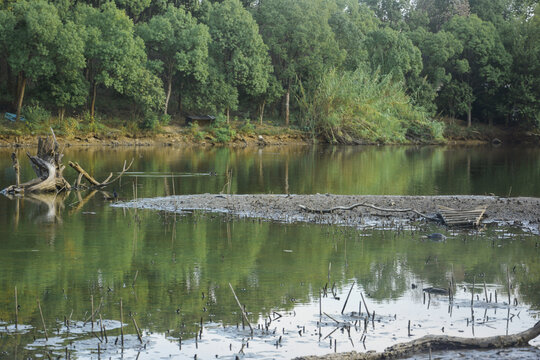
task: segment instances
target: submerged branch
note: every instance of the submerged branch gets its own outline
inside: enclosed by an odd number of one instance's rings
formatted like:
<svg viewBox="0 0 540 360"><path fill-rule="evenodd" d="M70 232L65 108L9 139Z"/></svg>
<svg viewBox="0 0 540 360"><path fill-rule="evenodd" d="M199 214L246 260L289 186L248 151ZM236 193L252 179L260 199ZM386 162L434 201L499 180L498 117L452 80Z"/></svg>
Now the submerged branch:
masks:
<svg viewBox="0 0 540 360"><path fill-rule="evenodd" d="M76 162L69 162L69 165L79 173L79 176L76 182L76 186L80 186L81 179L84 178L91 184L91 188L96 189L102 188L113 183L119 179L125 172L129 170L133 163L134 159L132 159L128 166L126 161L124 161L123 167L121 172L112 180L111 179L114 173L110 173L108 177L104 181L100 182L98 181L87 172Z"/></svg>

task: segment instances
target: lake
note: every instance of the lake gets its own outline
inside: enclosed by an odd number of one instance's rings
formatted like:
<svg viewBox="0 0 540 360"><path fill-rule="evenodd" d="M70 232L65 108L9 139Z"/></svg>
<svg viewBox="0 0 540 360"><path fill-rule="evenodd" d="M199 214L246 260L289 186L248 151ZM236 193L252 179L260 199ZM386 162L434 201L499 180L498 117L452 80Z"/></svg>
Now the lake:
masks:
<svg viewBox="0 0 540 360"><path fill-rule="evenodd" d="M197 211L177 214L112 207L104 198L116 191L120 199L203 193L391 194L416 195L463 194L540 197L540 148L370 146L366 147L283 147L255 148L97 147L65 149L64 163L76 161L99 180L122 169L123 161L134 159L133 167L107 193L87 191L19 198L0 197L0 286L0 359L54 358L93 359L252 358L285 359L303 355L350 351L377 350L428 334L478 336L513 334L531 327L540 316L540 235L519 229L490 227L482 231L453 231L427 223L413 228L386 229L379 227L358 229L340 226L288 224ZM1 188L14 183L9 149L0 149ZM537 348L508 351L508 358L538 358L539 339L532 342ZM34 176L23 149L18 151L23 182ZM454 300L445 295L427 295L422 288L453 288ZM444 242L430 241L424 235L440 231L449 237ZM231 290L231 285L247 314L252 333ZM76 172L67 166L65 173L70 183L76 179ZM15 288L17 288L18 320L15 327Z"/></svg>

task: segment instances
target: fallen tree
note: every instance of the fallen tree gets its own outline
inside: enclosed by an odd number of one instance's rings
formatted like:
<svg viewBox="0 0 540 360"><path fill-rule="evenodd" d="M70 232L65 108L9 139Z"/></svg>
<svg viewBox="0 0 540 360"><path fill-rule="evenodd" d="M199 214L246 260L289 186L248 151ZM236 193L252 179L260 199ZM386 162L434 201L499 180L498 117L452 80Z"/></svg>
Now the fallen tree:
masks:
<svg viewBox="0 0 540 360"><path fill-rule="evenodd" d="M370 360L397 359L417 354L432 351L455 350L493 349L526 346L532 340L540 335L540 320L532 328L516 334L496 336L480 338L465 338L452 336L438 335L428 335L412 341L398 344L392 346L387 348L382 352L373 352L361 353L353 352L338 354L331 354L319 357L313 356L300 357L296 360L310 360L321 359L330 360L334 359L361 360Z"/></svg>

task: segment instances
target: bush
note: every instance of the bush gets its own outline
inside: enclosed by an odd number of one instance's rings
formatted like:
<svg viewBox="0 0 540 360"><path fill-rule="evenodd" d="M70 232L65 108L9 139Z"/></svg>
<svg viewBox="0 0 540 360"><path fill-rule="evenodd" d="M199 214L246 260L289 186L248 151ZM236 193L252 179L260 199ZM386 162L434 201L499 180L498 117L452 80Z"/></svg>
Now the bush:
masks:
<svg viewBox="0 0 540 360"><path fill-rule="evenodd" d="M236 137L236 132L226 121L226 117L222 114L217 116L215 121L212 126L212 132L217 142L221 143L225 143L230 142L232 138Z"/></svg>
<svg viewBox="0 0 540 360"><path fill-rule="evenodd" d="M71 117L67 117L62 121L58 120L55 127L55 132L56 130L57 134L62 135L68 137L74 136L80 130L80 126L79 121L75 118Z"/></svg>
<svg viewBox="0 0 540 360"><path fill-rule="evenodd" d="M381 76L358 69L354 72L339 72L335 70L330 70L325 74L312 94L308 94L303 91L300 97L300 102L302 113L301 125L310 131L316 136L320 136L330 143L353 143L359 141L390 143L400 143L413 140L431 141L442 139L442 124L431 121L423 108L413 105L400 82L393 81L390 76Z"/></svg>
<svg viewBox="0 0 540 360"><path fill-rule="evenodd" d="M205 136L205 132L200 130L200 127L198 123L196 122L192 122L190 125L190 132L193 137L194 140L197 141L201 141L203 140Z"/></svg>
<svg viewBox="0 0 540 360"><path fill-rule="evenodd" d="M39 104L36 103L23 107L21 114L25 119L25 123L28 128L32 131L37 130L47 124L51 117L51 113L47 110L41 107Z"/></svg>
<svg viewBox="0 0 540 360"><path fill-rule="evenodd" d="M249 119L246 119L245 124L240 128L240 132L247 135L251 135L255 133L255 128L253 124L251 124Z"/></svg>
<svg viewBox="0 0 540 360"><path fill-rule="evenodd" d="M139 126L141 129L150 130L154 130L158 128L159 124L159 117L157 113L153 112L147 112L144 116Z"/></svg>
<svg viewBox="0 0 540 360"><path fill-rule="evenodd" d="M171 117L170 115L166 114L161 114L160 119L161 126L162 125L168 125L170 123Z"/></svg>

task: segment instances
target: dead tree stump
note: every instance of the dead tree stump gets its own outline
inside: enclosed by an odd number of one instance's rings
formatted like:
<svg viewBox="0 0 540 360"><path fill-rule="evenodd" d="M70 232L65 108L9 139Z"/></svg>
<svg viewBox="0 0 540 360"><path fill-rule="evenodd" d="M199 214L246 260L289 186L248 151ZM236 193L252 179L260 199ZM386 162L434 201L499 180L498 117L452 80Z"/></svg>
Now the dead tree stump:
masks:
<svg viewBox="0 0 540 360"><path fill-rule="evenodd" d="M8 187L2 192L10 194L29 192L58 192L64 190L70 190L72 186L63 178L63 171L65 167L62 163L63 154L56 139L54 133L51 128L52 135L45 138L38 138L38 144L37 155L31 155L27 153L29 159L32 167L37 177L34 179L24 183L19 183L18 176L18 169L19 165L16 155L12 154L13 165L17 175L17 184Z"/></svg>

